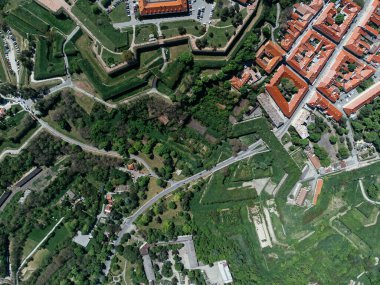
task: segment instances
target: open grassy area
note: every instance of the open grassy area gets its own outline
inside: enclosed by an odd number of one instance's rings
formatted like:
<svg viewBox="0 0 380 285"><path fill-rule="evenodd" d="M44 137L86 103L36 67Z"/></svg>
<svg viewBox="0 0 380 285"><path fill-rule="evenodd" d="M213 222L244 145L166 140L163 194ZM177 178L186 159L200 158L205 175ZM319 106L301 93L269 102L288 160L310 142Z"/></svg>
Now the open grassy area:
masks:
<svg viewBox="0 0 380 285"><path fill-rule="evenodd" d="M95 36L102 44L111 50L115 50L113 51L129 48L128 37L126 34L122 33L114 28L110 22L110 18L103 12L98 14L94 14L92 7L89 1L85 0L78 0L75 5L72 9L73 12L82 22Z"/></svg>
<svg viewBox="0 0 380 285"><path fill-rule="evenodd" d="M80 51L82 58L78 63L90 82L102 98L106 100L113 99L130 93L146 84L145 80L138 77L139 73L139 69L131 69L117 76L112 77L107 74L98 63L96 58L91 51L91 43L86 36L82 36L76 43L76 45Z"/></svg>
<svg viewBox="0 0 380 285"><path fill-rule="evenodd" d="M195 36L199 36L203 35L202 28L202 24L199 22L195 20L182 20L184 21L167 22L161 23L160 26L161 30L163 34L166 38L172 37L180 35L178 29L178 27L182 27L186 30L186 34L191 34Z"/></svg>
<svg viewBox="0 0 380 285"><path fill-rule="evenodd" d="M6 120L6 126L4 130L0 130L0 138L3 140L0 140L0 152L6 149L15 149L19 147L35 132L39 125L34 121L32 121L28 114L22 110L12 117Z"/></svg>
<svg viewBox="0 0 380 285"><path fill-rule="evenodd" d="M126 6L125 2L122 2L114 9L112 11L109 15L110 18L113 23L126 22L131 20L131 16L127 16L126 10Z"/></svg>
<svg viewBox="0 0 380 285"><path fill-rule="evenodd" d="M148 37L152 34L154 38L157 38L158 36L157 26L152 24L145 24L143 25L138 25L136 28L135 43L138 44L146 42L148 42L150 38Z"/></svg>
<svg viewBox="0 0 380 285"><path fill-rule="evenodd" d="M207 40L207 45L211 47L217 47L215 48L223 47L227 44L228 40L233 36L233 33L235 29L232 25L232 27L221 28L217 28L210 26L209 29L206 34L205 37Z"/></svg>
<svg viewBox="0 0 380 285"><path fill-rule="evenodd" d="M39 37L37 42L36 57L34 69L34 73L35 79L39 80L51 78L55 77L64 76L66 73L63 57L55 51L59 51L63 44L64 38L58 34L55 34L53 43L48 42L44 37Z"/></svg>

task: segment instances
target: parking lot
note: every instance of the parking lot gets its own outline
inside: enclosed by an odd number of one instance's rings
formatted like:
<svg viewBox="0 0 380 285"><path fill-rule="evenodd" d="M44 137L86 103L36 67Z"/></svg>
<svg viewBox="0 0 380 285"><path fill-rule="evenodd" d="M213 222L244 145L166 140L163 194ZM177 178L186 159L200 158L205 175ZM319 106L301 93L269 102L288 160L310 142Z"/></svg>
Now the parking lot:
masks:
<svg viewBox="0 0 380 285"><path fill-rule="evenodd" d="M9 29L8 31L4 32L0 31L0 35L2 39L4 48L5 55L7 62L8 67L12 74L16 75L17 82L19 82L19 78L20 62L17 58L17 55L20 54L20 49L17 43L16 39Z"/></svg>
<svg viewBox="0 0 380 285"><path fill-rule="evenodd" d="M137 0L121 0L126 2L128 7L126 11L127 15L131 16L131 21L120 23L115 23L114 26L116 28L123 28L130 27L134 25L149 24L153 24L158 25L164 22L169 22L187 20L196 20L205 25L210 24L211 22L215 4L211 4L207 3L203 0L188 0L189 9L189 13L181 15L176 14L171 15L169 14L164 18L160 17L155 19L137 19L135 14L138 8ZM122 1L118 0L116 1Z"/></svg>

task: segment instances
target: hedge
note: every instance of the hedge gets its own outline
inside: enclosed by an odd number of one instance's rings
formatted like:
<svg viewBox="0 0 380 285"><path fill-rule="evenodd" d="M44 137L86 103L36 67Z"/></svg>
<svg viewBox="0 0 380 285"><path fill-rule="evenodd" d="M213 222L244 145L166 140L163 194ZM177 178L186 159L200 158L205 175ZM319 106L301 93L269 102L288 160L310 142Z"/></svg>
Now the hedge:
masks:
<svg viewBox="0 0 380 285"><path fill-rule="evenodd" d="M63 58L56 58L52 56L51 45L50 47L48 43L45 38L40 37L37 42L36 55L34 70L34 76L36 80L48 79L53 77L64 76L66 72Z"/></svg>
<svg viewBox="0 0 380 285"><path fill-rule="evenodd" d="M41 33L36 29L25 22L19 18L12 14L9 14L5 19L6 22L8 26L9 26L15 30L19 33L24 37L28 34L40 35Z"/></svg>
<svg viewBox="0 0 380 285"><path fill-rule="evenodd" d="M69 34L74 28L75 27L75 23L68 17L64 14L62 13L58 15L55 15L33 1L33 2L26 4L24 4L25 9L29 11L44 21L48 23L52 27L54 27L61 31L65 34Z"/></svg>
<svg viewBox="0 0 380 285"><path fill-rule="evenodd" d="M34 15L27 11L22 8L19 8L15 10L11 13L31 26L35 29L44 34L49 30L50 26L40 19L34 16Z"/></svg>
<svg viewBox="0 0 380 285"><path fill-rule="evenodd" d="M137 77L134 77L121 82L117 82L113 84L109 85L103 84L101 79L88 61L82 59L79 61L79 65L82 71L84 72L91 83L100 94L104 100L108 100L113 99L120 96L132 91L146 84L146 81Z"/></svg>

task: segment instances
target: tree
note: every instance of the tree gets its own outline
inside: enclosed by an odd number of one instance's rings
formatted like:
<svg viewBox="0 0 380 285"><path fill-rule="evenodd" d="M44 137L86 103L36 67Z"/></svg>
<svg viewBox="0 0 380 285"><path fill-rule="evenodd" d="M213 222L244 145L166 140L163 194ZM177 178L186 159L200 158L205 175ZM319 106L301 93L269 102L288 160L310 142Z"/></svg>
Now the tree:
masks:
<svg viewBox="0 0 380 285"><path fill-rule="evenodd" d="M269 38L271 37L271 31L270 27L267 26L262 29L262 30L264 37L268 39Z"/></svg>
<svg viewBox="0 0 380 285"><path fill-rule="evenodd" d="M354 63L349 63L348 66L347 65L349 71L351 72L355 71L356 67L356 64Z"/></svg>
<svg viewBox="0 0 380 285"><path fill-rule="evenodd" d="M330 136L329 139L330 143L334 145L336 144L338 139L337 138L336 136Z"/></svg>
<svg viewBox="0 0 380 285"><path fill-rule="evenodd" d="M346 159L350 156L350 152L349 151L346 147L342 146L343 147L339 147L338 152L340 160L341 159Z"/></svg>
<svg viewBox="0 0 380 285"><path fill-rule="evenodd" d="M185 33L187 32L186 29L182 26L180 26L176 29L178 29L178 33L181 35L187 34Z"/></svg>
<svg viewBox="0 0 380 285"><path fill-rule="evenodd" d="M340 14L336 15L335 19L335 23L338 25L341 25L343 23L345 18L344 14L338 13Z"/></svg>

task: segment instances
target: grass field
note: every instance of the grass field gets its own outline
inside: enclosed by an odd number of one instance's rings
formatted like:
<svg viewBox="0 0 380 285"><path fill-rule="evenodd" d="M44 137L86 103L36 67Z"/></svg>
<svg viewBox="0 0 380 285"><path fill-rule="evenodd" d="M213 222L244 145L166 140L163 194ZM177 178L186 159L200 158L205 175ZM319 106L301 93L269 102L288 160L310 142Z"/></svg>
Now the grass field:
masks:
<svg viewBox="0 0 380 285"><path fill-rule="evenodd" d="M64 41L63 37L56 33L54 37L54 44L49 43L44 37L39 37L37 43L36 53L36 57L34 69L34 73L35 79L40 80L56 77L63 76L66 74L65 66L63 57L56 56L62 46Z"/></svg>
<svg viewBox="0 0 380 285"><path fill-rule="evenodd" d="M210 26L210 27L205 36L207 40L208 44L207 45L211 47L215 47L217 48L224 47L227 43L229 39L233 36L233 33L235 29L234 27L217 28Z"/></svg>
<svg viewBox="0 0 380 285"><path fill-rule="evenodd" d="M110 22L110 18L103 12L98 15L94 14L90 4L87 0L78 0L75 5L72 9L72 11L82 22L95 36L102 44L111 50L116 51L116 50L125 49L129 48L128 35L121 33L113 27Z"/></svg>
<svg viewBox="0 0 380 285"><path fill-rule="evenodd" d="M135 43L138 44L146 42L150 41L149 40L149 36L151 35L155 38L159 37L158 36L157 26L156 26L152 24L145 24L143 25L138 25L136 28Z"/></svg>
<svg viewBox="0 0 380 285"><path fill-rule="evenodd" d="M35 132L39 125L32 122L27 123L26 119L27 121L29 115L24 111L18 113L13 117L8 120L8 127L4 130L0 130L0 137L4 140L0 144L0 152L6 149L16 149L21 145Z"/></svg>
<svg viewBox="0 0 380 285"><path fill-rule="evenodd" d="M161 23L160 26L161 30L163 34L166 38L172 37L180 35L178 31L178 27L182 27L186 29L186 34L191 34L195 36L200 36L203 34L201 29L202 25L200 22L193 20L185 20L181 21L169 22Z"/></svg>
<svg viewBox="0 0 380 285"><path fill-rule="evenodd" d="M218 172L213 175L210 179L205 190L204 191L204 195L201 200L203 204L208 204L221 203L233 201L237 201L251 199L255 199L257 196L256 191L250 187L243 187L241 183L225 183L225 178L222 173ZM232 187L236 187L236 189L232 189Z"/></svg>
<svg viewBox="0 0 380 285"><path fill-rule="evenodd" d="M125 22L130 21L131 17L129 16L127 16L126 10L126 6L125 2L122 2L114 9L112 11L109 15L110 18L113 23Z"/></svg>
<svg viewBox="0 0 380 285"><path fill-rule="evenodd" d="M139 73L139 69L131 69L118 76L111 77L104 71L91 51L89 39L85 36L83 36L75 43L81 54L82 58L79 62L79 64L90 82L102 98L106 100L113 99L130 93L146 84L146 81L138 77Z"/></svg>

